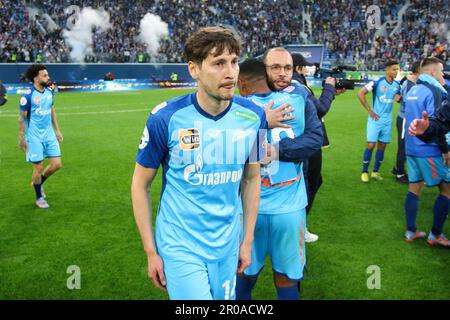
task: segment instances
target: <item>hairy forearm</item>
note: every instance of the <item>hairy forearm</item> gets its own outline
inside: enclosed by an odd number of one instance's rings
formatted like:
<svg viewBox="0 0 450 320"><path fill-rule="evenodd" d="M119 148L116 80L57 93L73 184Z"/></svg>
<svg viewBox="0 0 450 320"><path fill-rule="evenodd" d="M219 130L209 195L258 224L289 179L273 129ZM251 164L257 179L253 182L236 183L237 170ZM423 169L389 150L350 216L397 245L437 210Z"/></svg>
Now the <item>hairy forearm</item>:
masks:
<svg viewBox="0 0 450 320"><path fill-rule="evenodd" d="M260 195L261 180L258 168L258 174L254 174L251 176L244 178L241 184L242 200L244 219L244 237L243 242L253 242L255 223L256 225L257 216L259 207Z"/></svg>
<svg viewBox="0 0 450 320"><path fill-rule="evenodd" d="M138 227L141 238L143 243L144 251L149 255L156 253L156 248L153 236L152 227L151 199L148 192L146 187L139 184L133 179L132 188L132 201L135 220Z"/></svg>
<svg viewBox="0 0 450 320"><path fill-rule="evenodd" d="M59 127L55 111L54 110L53 108L52 110L52 114L51 112L52 118L52 124L55 131L59 131Z"/></svg>
<svg viewBox="0 0 450 320"><path fill-rule="evenodd" d="M23 114L21 114L23 113L19 114L18 123L19 134L19 138L24 138L25 134L25 118Z"/></svg>

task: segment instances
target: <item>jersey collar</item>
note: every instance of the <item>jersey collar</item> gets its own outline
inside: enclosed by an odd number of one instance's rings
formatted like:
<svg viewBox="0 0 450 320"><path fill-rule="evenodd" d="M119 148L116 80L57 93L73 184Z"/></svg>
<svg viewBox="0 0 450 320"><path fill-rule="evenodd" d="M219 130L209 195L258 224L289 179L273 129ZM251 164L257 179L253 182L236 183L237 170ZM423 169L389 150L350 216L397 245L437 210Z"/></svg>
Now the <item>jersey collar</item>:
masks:
<svg viewBox="0 0 450 320"><path fill-rule="evenodd" d="M195 92L191 94L191 97L192 103L198 112L205 117L214 121L218 121L219 120L226 115L231 108L231 106L233 103L233 98L231 99L229 104L226 109L219 114L214 116L208 113L204 110L202 109L198 103L197 97L196 96L196 92Z"/></svg>

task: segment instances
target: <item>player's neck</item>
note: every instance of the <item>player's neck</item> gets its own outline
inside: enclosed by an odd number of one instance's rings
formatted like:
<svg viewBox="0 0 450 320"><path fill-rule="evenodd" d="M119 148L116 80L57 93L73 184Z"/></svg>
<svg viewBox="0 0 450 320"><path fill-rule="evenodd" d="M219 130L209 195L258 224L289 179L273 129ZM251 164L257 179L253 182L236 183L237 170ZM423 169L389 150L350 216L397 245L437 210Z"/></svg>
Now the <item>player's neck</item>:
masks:
<svg viewBox="0 0 450 320"><path fill-rule="evenodd" d="M34 86L38 91L43 92L45 89L46 88L42 85L38 83L35 83L33 84Z"/></svg>
<svg viewBox="0 0 450 320"><path fill-rule="evenodd" d="M221 113L229 106L230 102L230 100L220 100L213 97L207 94L203 91L199 90L196 95L197 101L199 106L207 113L213 116L219 115Z"/></svg>
<svg viewBox="0 0 450 320"><path fill-rule="evenodd" d="M255 82L251 91L252 91L252 94L266 94L271 92L271 91L267 84L266 80L262 81L264 82Z"/></svg>
<svg viewBox="0 0 450 320"><path fill-rule="evenodd" d="M385 77L388 82L391 83L394 81L394 78L387 75Z"/></svg>

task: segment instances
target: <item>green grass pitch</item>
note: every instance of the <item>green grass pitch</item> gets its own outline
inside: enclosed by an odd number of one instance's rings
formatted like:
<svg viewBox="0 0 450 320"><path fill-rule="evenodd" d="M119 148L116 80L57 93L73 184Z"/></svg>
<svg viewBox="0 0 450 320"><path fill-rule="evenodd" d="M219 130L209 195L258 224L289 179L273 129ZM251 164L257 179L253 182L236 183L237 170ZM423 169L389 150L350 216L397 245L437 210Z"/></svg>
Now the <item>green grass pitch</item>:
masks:
<svg viewBox="0 0 450 320"><path fill-rule="evenodd" d="M133 217L130 196L130 185L136 151L149 111L160 102L190 91L186 90L151 90L125 93L58 93L55 98L55 105L64 139L62 144L63 168L44 184L51 209L43 210L34 207L34 192L30 186L31 168L17 146L17 128L18 96L12 95L8 104L0 109L0 299L167 299L167 295L154 287L146 275L146 259ZM325 121L332 146L324 151L323 185L318 194L308 224L310 230L320 236L319 242L307 245L308 268L302 287L303 299L450 299L450 250L428 247L423 240L409 245L402 240L405 227L403 205L407 187L396 183L390 173L395 161L397 131L393 128L393 143L388 147L381 172L385 179L381 182L360 183L360 178L367 114L357 101L356 90L337 97ZM421 199L417 224L422 230L429 231L432 220L432 208L437 189L425 189ZM254 299L277 299L269 261L259 279L254 292ZM66 285L68 277L67 268L72 265L79 266L81 271L81 290L69 290ZM369 290L367 268L372 265L379 266L381 274L381 289ZM162 178L159 174L151 191L155 216ZM444 231L450 235L450 225L448 221ZM396 103L394 117L399 107Z"/></svg>

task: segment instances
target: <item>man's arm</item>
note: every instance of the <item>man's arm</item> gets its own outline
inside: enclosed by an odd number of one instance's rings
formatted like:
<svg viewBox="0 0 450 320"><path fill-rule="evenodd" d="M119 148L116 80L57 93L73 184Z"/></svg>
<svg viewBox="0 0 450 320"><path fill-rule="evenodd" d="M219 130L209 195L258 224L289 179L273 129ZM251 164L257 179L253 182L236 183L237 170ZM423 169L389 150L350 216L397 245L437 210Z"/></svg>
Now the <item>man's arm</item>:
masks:
<svg viewBox="0 0 450 320"><path fill-rule="evenodd" d="M157 169L150 168L146 168L136 163L132 180L131 191L133 209L135 220L139 230L144 249L147 255L148 265L148 275L155 286L162 290L166 290L166 282L163 270L163 263L161 258L157 252L152 229L152 219L151 200L148 189L157 173Z"/></svg>
<svg viewBox="0 0 450 320"><path fill-rule="evenodd" d="M280 141L277 146L279 155L279 160L289 162L296 162L303 161L307 159L322 147L323 139L323 134L321 121L318 119L317 115L316 108L310 99L307 99L305 107L305 127L304 132L301 136L294 138L285 138Z"/></svg>
<svg viewBox="0 0 450 320"><path fill-rule="evenodd" d="M59 127L56 115L54 108L52 106L51 113L52 124L55 131L55 133L59 142L61 142L63 141L63 137L59 129Z"/></svg>
<svg viewBox="0 0 450 320"><path fill-rule="evenodd" d="M257 218L259 206L261 181L260 170L260 164L259 163L246 164L244 170L243 177L241 181L241 193L243 210L244 220L244 235L243 240L240 246L238 273L242 273L251 263L251 251L254 238L254 230Z"/></svg>
<svg viewBox="0 0 450 320"><path fill-rule="evenodd" d="M312 94L310 98L314 101L313 102L317 109L317 115L320 119L324 117L329 110L335 94L335 85L336 81L335 78L329 77L328 76L323 87L322 93L319 99L316 99Z"/></svg>
<svg viewBox="0 0 450 320"><path fill-rule="evenodd" d="M362 106L366 109L369 114L374 120L378 120L379 119L379 115L372 111L372 110L365 97L368 92L369 92L367 88L365 87L363 87L358 93L358 98Z"/></svg>
<svg viewBox="0 0 450 320"><path fill-rule="evenodd" d="M18 122L19 131L18 142L19 149L22 151L25 151L27 146L26 144L25 137L25 122L27 117L28 111L22 111L22 109L19 113Z"/></svg>

